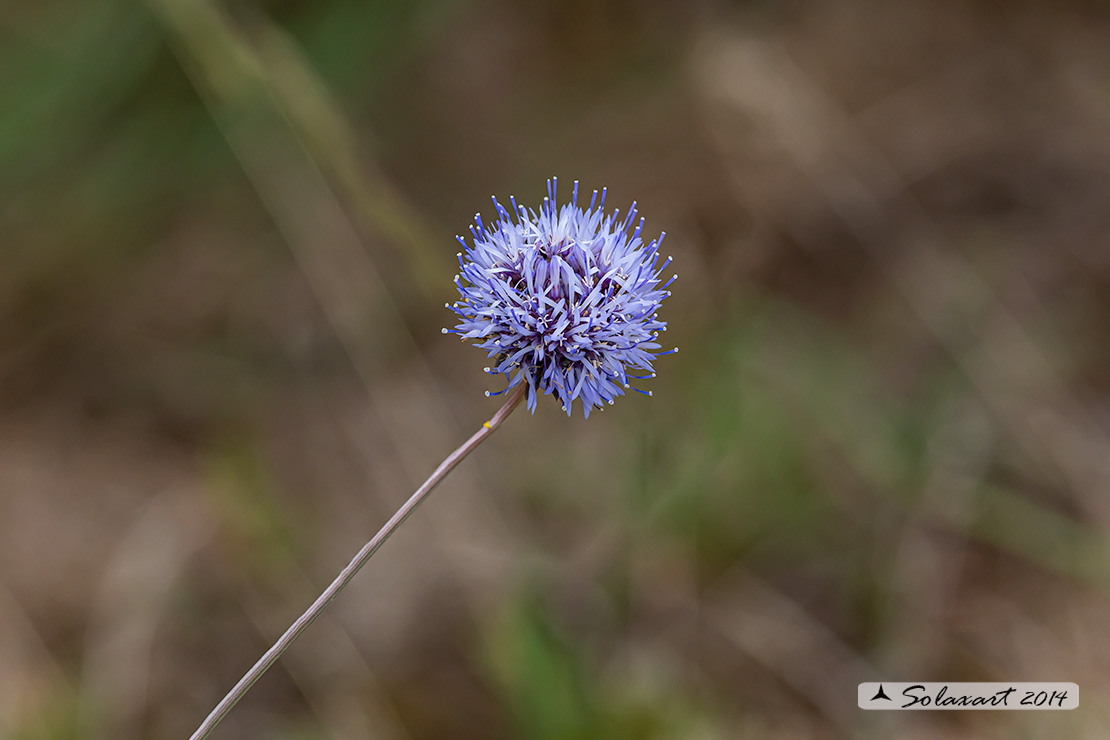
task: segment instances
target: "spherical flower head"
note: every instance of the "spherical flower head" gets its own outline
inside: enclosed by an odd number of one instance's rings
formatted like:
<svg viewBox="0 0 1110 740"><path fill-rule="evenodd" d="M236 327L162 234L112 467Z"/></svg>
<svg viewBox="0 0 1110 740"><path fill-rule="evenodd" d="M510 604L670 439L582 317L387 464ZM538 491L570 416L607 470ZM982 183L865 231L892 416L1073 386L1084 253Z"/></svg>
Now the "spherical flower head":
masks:
<svg viewBox="0 0 1110 740"><path fill-rule="evenodd" d="M671 264L670 256L659 265L659 249L665 234L645 244L641 237L645 220L638 219L634 202L623 218L604 212L605 192L594 191L587 208L579 207L577 180L570 203L557 206L557 180L548 180L548 194L538 212L520 206L511 198L511 211L492 198L498 221L486 226L478 213L471 229L472 245L461 236L460 273L454 277L461 299L447 306L460 318L452 332L486 350L495 363L485 371L508 378L505 392L525 382L528 406L534 413L538 392L554 394L569 417L575 399L580 399L587 419L592 408L602 408L629 389L652 395L632 386L630 382L654 377L653 358L678 350L659 351L658 334L667 327L656 313L676 275L663 283L659 277Z"/></svg>

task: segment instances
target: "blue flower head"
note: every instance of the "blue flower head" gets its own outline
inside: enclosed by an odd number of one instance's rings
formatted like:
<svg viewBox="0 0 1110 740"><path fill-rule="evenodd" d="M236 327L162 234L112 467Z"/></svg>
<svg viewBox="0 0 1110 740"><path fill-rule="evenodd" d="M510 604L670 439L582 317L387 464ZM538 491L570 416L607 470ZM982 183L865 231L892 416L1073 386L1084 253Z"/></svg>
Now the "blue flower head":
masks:
<svg viewBox="0 0 1110 740"><path fill-rule="evenodd" d="M587 208L579 207L577 180L570 203L559 207L556 201L557 179L548 180L548 194L538 212L520 206L510 197L511 211L493 198L497 221L487 226L478 213L471 229L473 245L458 237L465 250L458 255L462 271L454 277L461 299L446 306L460 317L452 332L486 350L496 363L485 371L506 377L509 385L495 396L526 382L528 408L535 412L537 393L554 394L569 417L575 399L580 399L587 419L591 410L611 403L636 381L654 377L652 362L655 357L676 352L677 348L661 353L657 337L667 326L656 314L677 274L663 283L659 276L671 264L670 256L659 265L659 249L665 234L645 244L641 237L645 220L638 219L635 202L621 220L618 210L608 215L604 210L606 191L594 191Z"/></svg>

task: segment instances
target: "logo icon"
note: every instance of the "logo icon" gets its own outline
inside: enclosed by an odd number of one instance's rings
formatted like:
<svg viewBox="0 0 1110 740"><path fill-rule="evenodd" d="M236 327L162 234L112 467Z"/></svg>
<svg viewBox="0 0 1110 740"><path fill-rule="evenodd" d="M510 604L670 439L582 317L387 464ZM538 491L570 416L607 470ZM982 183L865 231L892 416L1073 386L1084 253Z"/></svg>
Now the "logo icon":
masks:
<svg viewBox="0 0 1110 740"><path fill-rule="evenodd" d="M871 701L882 699L888 701L892 701L892 699L888 696L886 694L881 683L880 682L878 692L872 697Z"/></svg>

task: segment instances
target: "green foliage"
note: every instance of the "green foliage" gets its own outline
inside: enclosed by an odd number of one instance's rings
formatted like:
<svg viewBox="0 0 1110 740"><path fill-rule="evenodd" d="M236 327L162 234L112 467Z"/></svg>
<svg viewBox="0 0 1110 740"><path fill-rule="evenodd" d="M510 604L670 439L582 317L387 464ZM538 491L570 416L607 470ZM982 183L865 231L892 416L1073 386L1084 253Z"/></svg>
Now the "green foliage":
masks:
<svg viewBox="0 0 1110 740"><path fill-rule="evenodd" d="M902 485L918 460L914 446L898 446L895 435L858 428L861 415L894 431L902 420L876 407L875 391L852 352L806 327L799 316L772 304L748 312L749 318L724 325L705 342L707 356L685 383L686 416L677 422L687 431L681 435L658 436L667 428L650 427L641 432L632 515L649 517L654 529L687 542L696 551L700 567L716 570L747 556L767 562L805 562L839 547L853 526L841 501L858 483L858 474L839 457L869 455L874 474L887 488ZM844 466L843 479L828 476L830 467ZM870 450L865 443L878 440L880 447Z"/></svg>
<svg viewBox="0 0 1110 740"><path fill-rule="evenodd" d="M360 94L389 78L406 59L426 48L427 36L446 21L454 7L460 4L457 0L378 0L372 3L361 0L340 0L324 4L310 3L300 5L286 18L279 17L296 38L311 61L314 69L338 91Z"/></svg>
<svg viewBox="0 0 1110 740"><path fill-rule="evenodd" d="M599 720L584 661L554 630L537 595L526 593L514 603L509 603L487 631L486 643L489 668L509 710L519 726L522 738L529 740L578 740L588 738Z"/></svg>
<svg viewBox="0 0 1110 740"><path fill-rule="evenodd" d="M603 662L556 625L551 611L534 585L521 589L485 629L485 659L490 675L509 714L514 718L520 740L684 740L717 737L704 709L691 699L686 686L665 684L646 687L636 676Z"/></svg>
<svg viewBox="0 0 1110 740"><path fill-rule="evenodd" d="M23 181L33 173L64 164L79 143L87 143L102 135L117 109L133 91L151 65L162 40L147 13L130 3L104 0L81 4L51 26L50 44L5 44L0 49L0 111L0 183L7 186ZM32 139L36 146L26 146Z"/></svg>
<svg viewBox="0 0 1110 740"><path fill-rule="evenodd" d="M7 740L81 740L89 736L88 728L82 725L77 697L68 691L56 690L32 713L21 718L20 723L13 727L2 727L3 735Z"/></svg>
<svg viewBox="0 0 1110 740"><path fill-rule="evenodd" d="M207 460L207 492L229 544L235 551L235 560L257 575L280 577L300 558L302 537L307 534L276 494L270 471L254 443L245 440L227 442L212 449Z"/></svg>

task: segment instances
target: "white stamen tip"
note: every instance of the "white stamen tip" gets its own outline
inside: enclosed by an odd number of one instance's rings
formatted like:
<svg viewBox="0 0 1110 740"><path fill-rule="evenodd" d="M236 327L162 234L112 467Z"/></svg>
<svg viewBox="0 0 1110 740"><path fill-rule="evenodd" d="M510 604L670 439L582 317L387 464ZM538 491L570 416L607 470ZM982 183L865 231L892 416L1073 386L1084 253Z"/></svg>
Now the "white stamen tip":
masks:
<svg viewBox="0 0 1110 740"><path fill-rule="evenodd" d="M653 391L648 391L647 395L650 397L653 396Z"/></svg>
<svg viewBox="0 0 1110 740"><path fill-rule="evenodd" d="M484 372L489 373L490 373L491 369L490 367L484 367L483 370Z"/></svg>
<svg viewBox="0 0 1110 740"><path fill-rule="evenodd" d="M490 397L491 396L491 392L487 390L487 391L483 392L486 397Z"/></svg>
<svg viewBox="0 0 1110 740"><path fill-rule="evenodd" d="M630 387L630 385L628 384L624 384L624 388L627 389L631 388Z"/></svg>
<svg viewBox="0 0 1110 740"><path fill-rule="evenodd" d="M450 331L446 328L442 328L441 331L442 334L448 334L449 332Z"/></svg>
<svg viewBox="0 0 1110 740"><path fill-rule="evenodd" d="M677 348L676 346L673 351L677 353L679 350L678 346Z"/></svg>
<svg viewBox="0 0 1110 740"><path fill-rule="evenodd" d="M651 375L652 379L653 378L657 377L656 373L653 372Z"/></svg>

